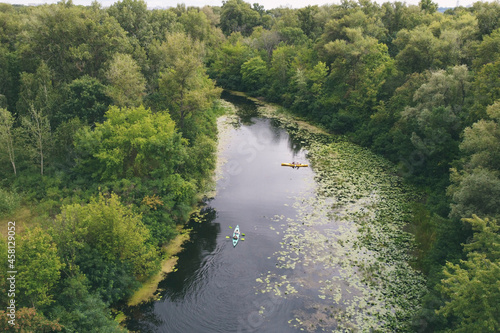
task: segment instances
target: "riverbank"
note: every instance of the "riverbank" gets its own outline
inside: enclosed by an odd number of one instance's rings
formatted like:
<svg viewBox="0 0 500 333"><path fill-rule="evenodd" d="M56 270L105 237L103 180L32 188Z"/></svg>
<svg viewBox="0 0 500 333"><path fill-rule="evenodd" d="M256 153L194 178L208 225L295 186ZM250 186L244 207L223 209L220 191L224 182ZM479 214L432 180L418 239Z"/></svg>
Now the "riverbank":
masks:
<svg viewBox="0 0 500 333"><path fill-rule="evenodd" d="M178 259L177 255L183 248L183 244L190 240L190 229L186 229L184 225L177 226L178 235L162 248L164 254L164 258L161 264L161 270L151 278L144 282L140 289L135 292L130 298L127 303L128 306L135 306L143 302L147 302L157 298L159 284L165 277L165 275L174 271ZM221 105L225 109L225 113L217 118L218 139L216 157L216 167L214 171L214 176L213 187L200 195L200 197L211 198L215 197L215 184L222 176L221 170L226 161L223 156L224 149L230 142L230 138L229 134L230 130L239 119L235 114L235 110L233 105L223 100L219 100ZM194 218L199 212L199 207L190 214L190 218Z"/></svg>
<svg viewBox="0 0 500 333"><path fill-rule="evenodd" d="M189 229L185 229L183 225L177 226L178 235L173 239L162 249L164 253L164 259L161 265L161 270L156 274L145 282L143 284L140 289L135 292L130 298L127 303L128 306L135 306L143 302L149 301L155 298L158 291L158 284L164 279L165 275L173 271L177 262L178 258L176 255L182 250L182 245L189 240Z"/></svg>

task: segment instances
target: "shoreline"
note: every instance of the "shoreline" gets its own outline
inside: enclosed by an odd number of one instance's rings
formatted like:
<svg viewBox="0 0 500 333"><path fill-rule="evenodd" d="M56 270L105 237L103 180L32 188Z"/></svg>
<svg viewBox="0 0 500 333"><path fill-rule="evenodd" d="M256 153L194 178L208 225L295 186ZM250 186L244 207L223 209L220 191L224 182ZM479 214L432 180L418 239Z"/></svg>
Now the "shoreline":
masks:
<svg viewBox="0 0 500 333"><path fill-rule="evenodd" d="M176 226L179 234L167 244L162 247L166 258L162 260L160 271L144 282L142 286L127 300L127 306L136 306L141 303L150 301L154 299L159 299L157 295L159 283L164 279L167 274L174 271L178 260L177 254L182 251L184 243L190 240L190 229L185 229L186 224ZM213 180L216 183L222 176L220 171L223 164L227 161L222 157L226 145L229 144L229 138L227 134L227 129L231 126L235 113L229 105L224 105L226 112L217 118L218 139L217 143L216 162L216 167L214 171ZM200 193L200 196L214 197L216 195L215 184L213 188L208 190L204 193ZM190 218L200 211L198 206L190 213ZM119 322L124 319L120 315L116 318Z"/></svg>
<svg viewBox="0 0 500 333"><path fill-rule="evenodd" d="M165 278L165 275L175 270L175 266L178 260L177 254L182 250L182 245L190 239L190 229L184 229L184 224L177 227L179 234L166 245L162 248L165 254L165 258L161 264L161 270L156 274L150 278L131 296L127 302L127 306L135 306L141 303L149 301L155 298L159 283Z"/></svg>

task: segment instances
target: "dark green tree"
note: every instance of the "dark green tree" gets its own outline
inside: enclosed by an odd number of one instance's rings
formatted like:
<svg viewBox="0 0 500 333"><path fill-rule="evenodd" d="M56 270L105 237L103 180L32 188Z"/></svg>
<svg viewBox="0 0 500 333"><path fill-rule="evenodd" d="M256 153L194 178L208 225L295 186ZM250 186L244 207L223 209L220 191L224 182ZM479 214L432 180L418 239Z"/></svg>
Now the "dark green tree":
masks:
<svg viewBox="0 0 500 333"><path fill-rule="evenodd" d="M84 76L69 83L64 91L64 101L61 107L60 112L57 117L57 121L60 122L68 121L72 118L77 117L86 123L91 124L102 122L104 119L104 115L108 108L112 103L111 98L106 95L106 87L98 80L89 76Z"/></svg>
<svg viewBox="0 0 500 333"><path fill-rule="evenodd" d="M259 12L255 11L250 5L242 0L227 0L229 1L224 1L221 10L220 23L220 27L225 34L229 35L234 32L241 32L245 36L249 36L251 33L253 28L260 25L260 17Z"/></svg>

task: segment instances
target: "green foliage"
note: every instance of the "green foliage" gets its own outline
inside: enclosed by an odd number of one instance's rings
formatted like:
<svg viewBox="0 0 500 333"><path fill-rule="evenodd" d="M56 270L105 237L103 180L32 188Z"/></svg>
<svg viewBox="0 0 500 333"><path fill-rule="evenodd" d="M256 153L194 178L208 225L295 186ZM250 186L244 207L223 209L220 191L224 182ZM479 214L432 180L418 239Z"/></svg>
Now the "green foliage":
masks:
<svg viewBox="0 0 500 333"><path fill-rule="evenodd" d="M107 90L107 95L113 100L114 104L120 107L128 107L139 106L142 102L142 98L144 94L146 81L140 70L138 65L131 55L115 53L106 73L106 77L110 85Z"/></svg>
<svg viewBox="0 0 500 333"><path fill-rule="evenodd" d="M228 89L238 90L242 88L241 65L254 56L253 55L251 49L247 46L243 44L240 38L237 37L242 35L234 34L232 36L235 40L233 43L230 39L225 42L214 56L215 58L211 64L209 72L212 78L220 85Z"/></svg>
<svg viewBox="0 0 500 333"><path fill-rule="evenodd" d="M398 32L394 43L400 51L395 58L397 62L398 67L406 73L422 72L427 69L431 69L436 62L437 56L438 44L439 40L435 37L430 29L426 26L420 26L410 31L403 29Z"/></svg>
<svg viewBox="0 0 500 333"><path fill-rule="evenodd" d="M158 254L151 245L138 246L110 221L132 221L141 226L130 230L146 243L161 246L176 234L175 225L187 219L197 192L209 184L216 150L216 105L220 92L214 83L227 89L244 90L290 108L306 120L319 123L324 128L345 133L349 137L400 164L398 172L411 181L428 186L425 208L417 219L416 231L422 235L421 267L428 275L430 291L420 317L430 330L498 330L487 311L481 312L473 289L498 276L496 262L483 250L470 250L468 259L456 266L448 266L446 278L441 267L448 260L458 264L460 245L470 236L470 228L461 225L459 219L477 214L498 218L500 147L498 129L500 10L498 2L475 2L471 8L461 7L438 14L434 1L422 0L417 7L399 2L379 4L367 0L295 9L283 7L269 10L237 0L224 1L221 7L193 8L180 5L175 8L148 10L144 0L122 0L104 9L97 2L88 7L74 5L71 1L51 5L19 7L0 3L0 160L1 170L0 211L7 215L18 207L20 198L33 208L31 213L57 217L53 236L69 277L62 282L55 272L58 260L53 254L55 246L46 234L32 231L30 240L42 255L31 254L26 263L52 262L46 272L47 284L26 272L24 289L34 289L22 302L40 303L36 312L27 309L26 316L37 331L61 329L48 318L60 318L66 332L121 331L109 315L106 305L126 297L135 288L138 276L144 276L155 270ZM115 197L98 197L85 204L100 188L103 193L117 192L123 204ZM116 247L129 249L126 242L131 241L138 253L120 256ZM465 315L465 296L473 300L471 316ZM92 225L107 237L91 234L86 225ZM443 278L442 296L433 287ZM151 265L139 266L137 257L144 257ZM118 233L122 240L104 246ZM443 194L451 173L448 197ZM419 323L414 330L426 330ZM56 288L61 296L53 297Z"/></svg>
<svg viewBox="0 0 500 333"><path fill-rule="evenodd" d="M71 265L83 260L79 253L85 249L96 249L102 259L96 256L92 256L97 261L102 260L112 262L122 261L131 264L131 273L136 277L146 277L157 269L157 258L156 250L148 244L149 232L141 220L141 216L134 213L132 208L121 204L117 195L113 194L109 197L99 194L99 196L91 199L90 203L84 206L77 204L63 206L61 214L56 217L53 231L54 239L59 245L61 256L68 264L68 268L74 271L75 267Z"/></svg>
<svg viewBox="0 0 500 333"><path fill-rule="evenodd" d="M4 310L0 310L0 327L9 328L9 332L16 333L32 332L47 333L60 332L66 327L62 325L56 320L53 321L46 318L33 307L23 307L16 309L15 326L7 322L11 319L6 314Z"/></svg>
<svg viewBox="0 0 500 333"><path fill-rule="evenodd" d="M433 0L421 0L419 3L420 8L424 11L430 14L435 13L438 7L438 4L434 2L431 1Z"/></svg>
<svg viewBox="0 0 500 333"><path fill-rule="evenodd" d="M104 180L113 180L125 177L164 177L170 175L183 159L183 147L185 143L175 129L175 124L166 112L159 112L154 114L149 110L142 107L121 109L112 106L106 113L107 120L101 124L97 124L93 130L86 128L76 133L75 144L77 150L82 156L79 161L79 167L83 171L91 174L94 178Z"/></svg>
<svg viewBox="0 0 500 333"><path fill-rule="evenodd" d="M84 76L74 80L68 85L64 95L64 101L61 107L60 113L57 117L57 121L60 123L71 119L77 117L89 124L93 124L104 120L104 114L112 103L112 100L106 94L106 87L98 80L89 76Z"/></svg>
<svg viewBox="0 0 500 333"><path fill-rule="evenodd" d="M181 33L169 35L166 42L167 48L168 63L167 67L160 75L159 84L160 92L165 95L167 102L166 106L174 118L178 122L181 131L184 130L185 119L192 116L194 113L203 112L210 108L214 100L220 96L221 89L216 87L214 83L205 72L202 62L202 55L203 49L201 44Z"/></svg>
<svg viewBox="0 0 500 333"><path fill-rule="evenodd" d="M58 99L56 91L53 86L52 79L53 74L51 70L44 61L43 61L34 74L25 72L21 74L19 99L16 108L19 115L24 116L29 115L33 108L47 115L49 120L51 119L56 109L56 104Z"/></svg>
<svg viewBox="0 0 500 333"><path fill-rule="evenodd" d="M473 85L474 93L474 105L471 114L471 123L486 117L486 109L488 105L492 105L496 100L500 99L500 57L498 59L483 66L476 75Z"/></svg>
<svg viewBox="0 0 500 333"><path fill-rule="evenodd" d="M490 34L494 30L500 28L500 4L496 1L487 2L475 1L472 6L472 11L478 19L478 24L482 35Z"/></svg>
<svg viewBox="0 0 500 333"><path fill-rule="evenodd" d="M497 102L486 109L491 120L480 120L464 130L464 138L459 148L466 154L461 164L464 169L460 171L453 169L451 175L452 184L448 189L448 193L451 197L453 202L452 207L452 215L457 218L465 217L469 217L473 214L481 214L481 216L500 216L499 204L498 199L500 195L499 161L500 157L498 150L500 143L500 131L499 127L500 117L500 103Z"/></svg>
<svg viewBox="0 0 500 333"><path fill-rule="evenodd" d="M438 287L445 298L445 304L438 309L437 314L447 317L451 321L450 329L454 332L497 332L500 328L500 322L498 316L500 305L498 301L500 297L500 283L498 279L500 275L500 228L496 220L481 219L475 215L473 217L464 221L471 224L475 232L472 241L463 247L467 254L467 260L461 260L459 264L447 263L444 273L445 277Z"/></svg>
<svg viewBox="0 0 500 333"><path fill-rule="evenodd" d="M21 118L22 124L26 142L26 149L32 156L38 160L40 168L40 173L43 177L45 162L45 158L52 142L51 139L51 130L48 117L41 109L37 109L31 104L29 111L29 116L25 116Z"/></svg>
<svg viewBox="0 0 500 333"><path fill-rule="evenodd" d="M128 33L129 38L133 38L138 40L141 46L143 47L149 43L153 37L149 21L150 12L148 11L146 2L142 0L124 0L116 2L107 9L110 16L115 18L123 29Z"/></svg>
<svg viewBox="0 0 500 333"><path fill-rule="evenodd" d="M20 304L31 307L47 306L54 302L54 287L60 279L60 273L64 266L57 253L58 249L51 236L40 228L36 228L27 230L25 235L21 237L19 244L16 249L16 266L18 273L16 276L16 287L19 291L18 298Z"/></svg>
<svg viewBox="0 0 500 333"><path fill-rule="evenodd" d="M250 4L247 3L242 0L228 0L223 3L220 16L220 26L223 32L227 35L229 35L234 32L241 32L245 37L251 34L253 28L260 25L260 16L258 12L251 8Z"/></svg>
<svg viewBox="0 0 500 333"><path fill-rule="evenodd" d="M15 158L14 139L13 127L14 119L11 113L7 109L0 108L0 147L3 147L4 153L6 153L12 166L15 176L17 173L15 162Z"/></svg>
<svg viewBox="0 0 500 333"><path fill-rule="evenodd" d="M19 51L23 66L25 71L33 71L41 61L45 61L50 68L55 71L55 81L60 82L70 82L81 75L87 74L94 77L98 76L104 66L112 57L113 53L125 53L131 50L130 43L127 38L126 33L115 19L110 17L106 12L97 7L87 8L80 6L67 6L63 3L55 5L38 6L32 12L31 17L24 26L25 33L22 46Z"/></svg>
<svg viewBox="0 0 500 333"><path fill-rule="evenodd" d="M257 92L260 90L265 88L264 83L268 80L266 79L267 73L267 66L260 56L252 58L242 64L241 68L242 80L246 90L253 92Z"/></svg>
<svg viewBox="0 0 500 333"><path fill-rule="evenodd" d="M112 304L131 296L133 291L139 287L140 283L135 279L132 264L127 260L111 260L103 256L98 249L92 248L90 244L86 244L78 254L75 263L79 267L79 271L86 276L90 284L89 290L101 299L105 304Z"/></svg>
<svg viewBox="0 0 500 333"><path fill-rule="evenodd" d="M97 333L101 332L120 333L127 332L123 328L119 327L118 323L112 318L109 310L104 302L95 294L89 292L88 281L86 277L81 274L66 279L62 284L60 292L58 293L56 305L50 309L50 315L59 319L59 321L64 327L65 332L90 332Z"/></svg>
<svg viewBox="0 0 500 333"><path fill-rule="evenodd" d="M21 200L21 198L16 192L5 190L0 188L0 213L9 216L13 213L19 208Z"/></svg>

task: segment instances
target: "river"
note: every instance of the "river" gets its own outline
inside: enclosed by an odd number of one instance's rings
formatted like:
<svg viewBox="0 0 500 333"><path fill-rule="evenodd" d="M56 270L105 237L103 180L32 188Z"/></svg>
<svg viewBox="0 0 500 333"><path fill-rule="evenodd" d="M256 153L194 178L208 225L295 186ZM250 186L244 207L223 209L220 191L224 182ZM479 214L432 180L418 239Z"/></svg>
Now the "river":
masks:
<svg viewBox="0 0 500 333"><path fill-rule="evenodd" d="M245 98L226 94L223 99L234 104L238 110L238 119L224 133L220 143L218 177L215 196L206 201L201 221L191 221L187 227L192 228L190 241L186 243L179 255L176 271L169 273L160 284L157 300L128 309L126 326L130 331L175 333L256 332L268 333L310 331L367 331L385 326L399 310L414 305L397 300L399 291L390 289L401 281L415 275L405 262L395 263L397 258L386 259L390 264L380 264L388 255L371 246L362 245L363 235L348 217L356 217L357 222L372 219L366 212L368 208L383 212L383 205L376 205L377 198L386 197L384 183L369 181L375 186L362 195L353 191L357 199L349 199L348 203L337 209L338 218L333 219L330 210L333 205L339 206L341 202L318 197L314 171L310 167L295 169L280 166L282 162L297 161L308 164L307 152L301 147L301 141L269 119L256 116L256 105ZM237 224L245 238L234 247L229 237ZM362 188L366 183L358 174L350 186ZM422 289L422 280L408 281L410 288ZM350 196L342 183L335 197ZM383 251L391 249L384 240ZM387 281L376 280L385 273ZM370 236L377 235L371 225ZM391 275L397 283L391 283ZM392 303L387 297L395 299Z"/></svg>

